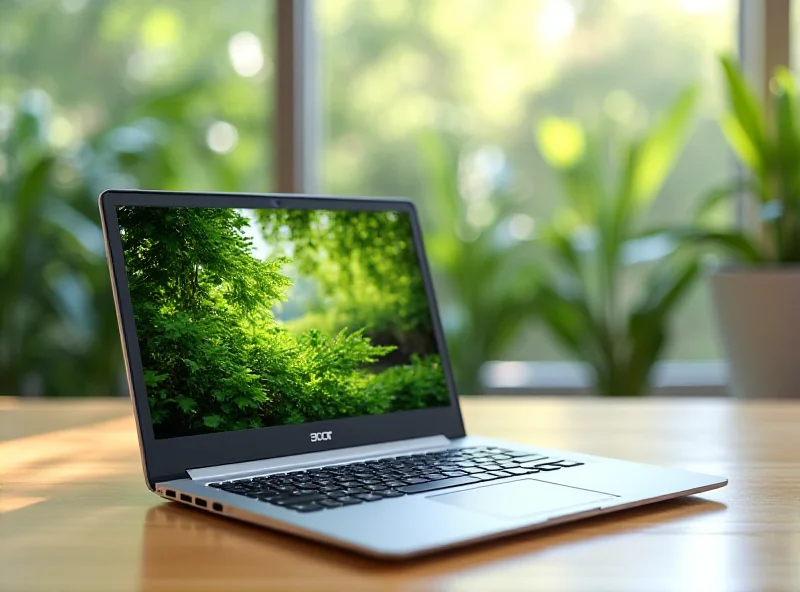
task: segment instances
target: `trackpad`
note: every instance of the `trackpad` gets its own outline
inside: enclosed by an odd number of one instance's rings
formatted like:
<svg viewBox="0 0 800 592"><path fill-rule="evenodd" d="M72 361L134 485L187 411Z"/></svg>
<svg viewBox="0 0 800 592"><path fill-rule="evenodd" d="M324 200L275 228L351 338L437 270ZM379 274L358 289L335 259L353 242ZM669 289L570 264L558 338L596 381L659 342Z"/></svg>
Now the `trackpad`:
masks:
<svg viewBox="0 0 800 592"><path fill-rule="evenodd" d="M518 518L542 513L555 514L573 507L578 511L579 507L617 497L611 494L592 491L530 479L524 479L516 481L485 486L460 492L431 496L426 499L503 518Z"/></svg>

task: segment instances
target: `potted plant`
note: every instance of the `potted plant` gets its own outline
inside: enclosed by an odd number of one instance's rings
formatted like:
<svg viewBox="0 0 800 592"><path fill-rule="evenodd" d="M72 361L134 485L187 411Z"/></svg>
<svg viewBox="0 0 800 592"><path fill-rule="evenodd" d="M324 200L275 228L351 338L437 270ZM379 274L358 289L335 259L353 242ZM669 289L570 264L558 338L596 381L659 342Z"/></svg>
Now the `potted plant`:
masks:
<svg viewBox="0 0 800 592"><path fill-rule="evenodd" d="M699 274L699 264L691 250L678 248L646 225L647 215L687 137L697 93L693 87L682 93L653 128L638 138L623 142L620 150L587 136L577 122L561 119L546 119L537 130L538 143L542 156L558 173L563 187L564 205L538 239L541 283L532 305L553 338L571 355L591 367L595 390L602 395L634 396L648 393L651 371L668 342L670 317Z"/></svg>
<svg viewBox="0 0 800 592"><path fill-rule="evenodd" d="M777 70L771 82L767 104L763 105L749 87L734 61L727 57L720 60L725 77L729 108L720 124L731 147L747 172L747 179L713 192L703 202L700 214L706 214L725 201L740 199L747 205L746 217L756 222L732 229L695 228L684 233L692 240L720 243L735 260L711 276L712 292L724 346L728 356L732 390L735 395L747 397L800 397L800 267L800 170L800 107L796 82L785 68Z"/></svg>

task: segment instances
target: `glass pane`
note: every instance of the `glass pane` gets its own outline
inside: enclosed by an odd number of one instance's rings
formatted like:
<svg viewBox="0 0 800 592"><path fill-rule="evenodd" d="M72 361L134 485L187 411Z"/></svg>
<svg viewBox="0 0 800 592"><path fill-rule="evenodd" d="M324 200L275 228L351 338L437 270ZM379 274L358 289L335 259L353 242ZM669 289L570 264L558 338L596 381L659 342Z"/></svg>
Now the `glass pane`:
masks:
<svg viewBox="0 0 800 592"><path fill-rule="evenodd" d="M461 187L470 187L462 235L484 227L500 215L500 194L511 194L514 214L508 227L513 239L523 239L555 212L561 195L557 180L538 152L533 131L546 117L574 118L589 129L603 127L631 134L645 129L689 83L700 83L702 96L693 132L652 213L657 224L686 218L694 199L732 174L732 162L716 120L723 104L717 54L735 51L737 7L736 0L666 0L662 2L553 0L421 0L402 2L377 2L369 0L326 0L315 4L324 88L324 191L334 193L411 197L421 203L429 238L442 225L442 210L430 207L432 190L419 142L433 129L460 150ZM484 281L473 266L473 277L460 283L445 269L452 254L435 241L429 245L443 302L445 320L452 329L470 315L491 325L498 301L478 285ZM675 358L711 358L719 356L705 288L701 282L677 315L675 337L667 356ZM537 360L564 358L536 329L526 328L509 341L476 321L465 340L484 343L484 352L458 354L463 367L483 357ZM515 286L513 271L497 276L497 293ZM461 236L477 267L481 254L472 242L475 236ZM483 200L493 190L494 198Z"/></svg>
<svg viewBox="0 0 800 592"><path fill-rule="evenodd" d="M96 206L98 192L106 188L191 189L240 191L264 190L270 182L272 53L271 3L260 0L120 0L113 2L82 0L15 0L0 2L0 306L0 394L83 395L121 393L121 355Z"/></svg>

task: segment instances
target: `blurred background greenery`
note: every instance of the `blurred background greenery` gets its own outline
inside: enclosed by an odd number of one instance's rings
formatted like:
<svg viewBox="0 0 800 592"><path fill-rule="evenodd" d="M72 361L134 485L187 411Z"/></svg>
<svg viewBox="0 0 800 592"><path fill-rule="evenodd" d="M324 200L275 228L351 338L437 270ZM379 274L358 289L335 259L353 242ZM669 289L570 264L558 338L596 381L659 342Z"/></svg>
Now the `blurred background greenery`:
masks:
<svg viewBox="0 0 800 592"><path fill-rule="evenodd" d="M715 121L724 104L717 54L736 51L737 0L600 0L406 0L317 0L311 3L318 50L321 178L321 193L411 197L420 204L445 325L462 393L480 392L480 365L487 360L563 360L567 354L545 331L528 300L536 277L534 238L562 208L560 173L549 165L536 143L536 130L554 118L620 138L642 135L688 83L701 83L693 129L647 218L655 226L684 218L698 196L730 176L734 165ZM117 332L95 205L97 194L106 187L126 187L264 192L274 189L275 0L5 0L0 3L0 394L49 395L103 395L124 393ZM666 345L665 357L684 360L718 358L703 284L698 282L669 319L674 338Z"/></svg>

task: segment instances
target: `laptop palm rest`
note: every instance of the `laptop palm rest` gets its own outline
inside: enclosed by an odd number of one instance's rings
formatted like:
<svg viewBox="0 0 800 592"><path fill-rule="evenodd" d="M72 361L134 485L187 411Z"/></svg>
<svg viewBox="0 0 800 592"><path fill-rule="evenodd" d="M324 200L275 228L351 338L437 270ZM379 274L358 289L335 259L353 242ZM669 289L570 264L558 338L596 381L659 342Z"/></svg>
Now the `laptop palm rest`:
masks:
<svg viewBox="0 0 800 592"><path fill-rule="evenodd" d="M523 479L515 481L484 486L459 492L429 496L429 500L506 519L519 518L542 513L555 514L571 508L577 508L616 497L612 494L582 489L531 479Z"/></svg>

